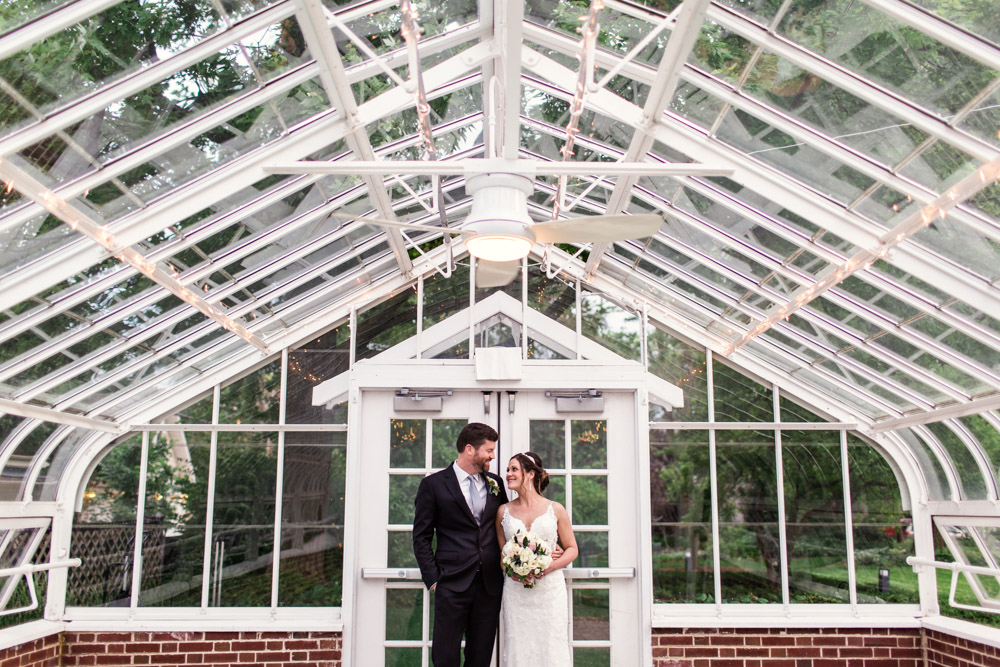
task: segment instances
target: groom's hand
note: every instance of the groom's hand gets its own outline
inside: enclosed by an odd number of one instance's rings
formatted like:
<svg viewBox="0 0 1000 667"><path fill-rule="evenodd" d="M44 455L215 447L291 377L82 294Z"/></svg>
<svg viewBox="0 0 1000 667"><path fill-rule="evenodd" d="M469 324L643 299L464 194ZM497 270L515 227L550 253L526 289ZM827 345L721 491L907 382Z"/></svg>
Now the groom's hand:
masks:
<svg viewBox="0 0 1000 667"><path fill-rule="evenodd" d="M557 544L553 550L552 557L553 561L557 560L561 557L564 552L563 548Z"/></svg>

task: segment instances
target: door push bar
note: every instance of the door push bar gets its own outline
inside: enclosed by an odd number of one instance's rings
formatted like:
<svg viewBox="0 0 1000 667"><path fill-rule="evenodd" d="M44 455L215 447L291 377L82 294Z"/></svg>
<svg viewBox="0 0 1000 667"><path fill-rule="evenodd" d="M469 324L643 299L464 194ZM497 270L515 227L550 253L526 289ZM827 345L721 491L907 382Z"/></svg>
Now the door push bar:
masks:
<svg viewBox="0 0 1000 667"><path fill-rule="evenodd" d="M563 570L566 579L582 580L593 579L630 579L635 577L635 567L615 568L588 568L570 567ZM400 580L417 581L421 580L419 568L362 568L362 578L374 580Z"/></svg>

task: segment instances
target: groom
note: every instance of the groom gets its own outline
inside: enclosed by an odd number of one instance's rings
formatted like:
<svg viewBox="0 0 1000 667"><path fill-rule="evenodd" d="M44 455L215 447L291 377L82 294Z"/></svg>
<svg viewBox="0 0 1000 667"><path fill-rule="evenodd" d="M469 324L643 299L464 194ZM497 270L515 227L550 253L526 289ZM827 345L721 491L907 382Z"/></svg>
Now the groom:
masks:
<svg viewBox="0 0 1000 667"><path fill-rule="evenodd" d="M459 434L456 444L458 455L454 464L421 480L415 499L415 515L413 527L413 549L425 584L435 595L432 659L435 667L458 667L460 663L460 642L465 635L465 667L489 667L497 631L503 583L500 552L494 521L499 507L509 501L499 476L488 472L491 461L495 459L498 433L487 424L469 423ZM431 545L436 532L436 551Z"/></svg>

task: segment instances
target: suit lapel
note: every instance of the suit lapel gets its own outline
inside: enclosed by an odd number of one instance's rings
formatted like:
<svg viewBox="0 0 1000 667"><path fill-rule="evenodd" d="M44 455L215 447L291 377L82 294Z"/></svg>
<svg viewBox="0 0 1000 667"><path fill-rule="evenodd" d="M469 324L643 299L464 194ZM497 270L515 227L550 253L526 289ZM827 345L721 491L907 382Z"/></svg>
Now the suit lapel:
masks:
<svg viewBox="0 0 1000 667"><path fill-rule="evenodd" d="M479 525L469 507L465 494L461 488L456 474L454 468L454 464L447 466L445 473L445 485L452 494L455 500L461 507L464 511L465 516L474 524Z"/></svg>

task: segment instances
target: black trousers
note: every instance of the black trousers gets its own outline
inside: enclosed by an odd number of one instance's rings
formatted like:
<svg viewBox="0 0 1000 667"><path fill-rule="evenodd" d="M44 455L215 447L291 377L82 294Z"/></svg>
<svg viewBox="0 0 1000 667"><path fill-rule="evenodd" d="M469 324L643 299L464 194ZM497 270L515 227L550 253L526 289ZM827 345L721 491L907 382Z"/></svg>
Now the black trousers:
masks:
<svg viewBox="0 0 1000 667"><path fill-rule="evenodd" d="M464 667L489 667L496 639L502 595L489 595L484 585L482 573L478 571L471 585L466 591L455 591L439 585L434 593L434 622L431 654L434 667L459 667L462 636L466 639Z"/></svg>

